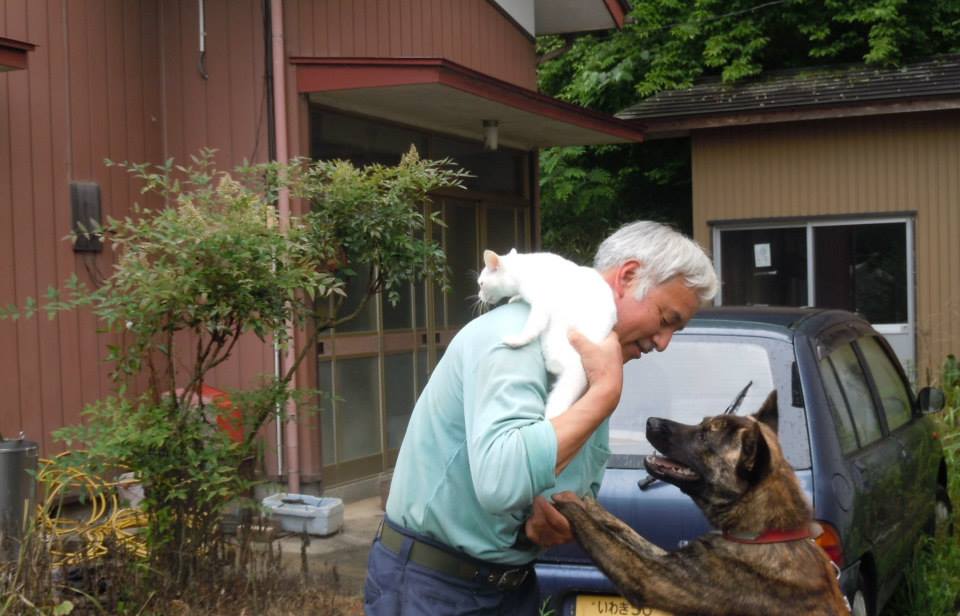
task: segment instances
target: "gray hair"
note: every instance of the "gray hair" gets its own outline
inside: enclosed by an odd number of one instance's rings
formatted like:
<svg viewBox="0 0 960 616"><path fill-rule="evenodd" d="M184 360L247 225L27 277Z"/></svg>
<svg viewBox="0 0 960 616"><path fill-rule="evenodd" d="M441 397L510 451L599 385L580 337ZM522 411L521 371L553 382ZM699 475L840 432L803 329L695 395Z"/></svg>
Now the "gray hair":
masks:
<svg viewBox="0 0 960 616"><path fill-rule="evenodd" d="M636 298L641 298L653 288L677 276L682 276L686 285L695 291L702 302L712 299L718 290L718 281L712 264L702 248L693 240L667 225L651 221L639 221L623 226L600 244L594 260L594 268L601 272L617 267L630 260L637 260L643 265L637 281Z"/></svg>

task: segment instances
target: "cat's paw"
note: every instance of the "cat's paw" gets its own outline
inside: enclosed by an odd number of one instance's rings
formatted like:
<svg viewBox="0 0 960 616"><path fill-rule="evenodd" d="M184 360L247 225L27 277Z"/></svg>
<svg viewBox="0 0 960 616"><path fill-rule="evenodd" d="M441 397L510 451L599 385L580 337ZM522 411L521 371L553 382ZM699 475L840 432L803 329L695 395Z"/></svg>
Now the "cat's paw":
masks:
<svg viewBox="0 0 960 616"><path fill-rule="evenodd" d="M519 335L513 335L509 336L502 337L502 342L509 347L514 348L518 348L526 345L530 343L533 338L528 337Z"/></svg>

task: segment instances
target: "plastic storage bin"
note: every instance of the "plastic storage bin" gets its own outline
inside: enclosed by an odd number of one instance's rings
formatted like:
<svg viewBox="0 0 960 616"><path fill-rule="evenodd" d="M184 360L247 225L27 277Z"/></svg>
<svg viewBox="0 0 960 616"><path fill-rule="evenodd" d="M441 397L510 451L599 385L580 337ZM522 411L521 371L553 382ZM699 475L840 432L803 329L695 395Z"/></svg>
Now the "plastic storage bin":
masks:
<svg viewBox="0 0 960 616"><path fill-rule="evenodd" d="M324 536L331 535L339 531L343 523L343 503L340 498L326 497L317 497L303 494L279 493L267 497L262 500L263 507L269 511L272 518L279 520L282 529L290 532Z"/></svg>

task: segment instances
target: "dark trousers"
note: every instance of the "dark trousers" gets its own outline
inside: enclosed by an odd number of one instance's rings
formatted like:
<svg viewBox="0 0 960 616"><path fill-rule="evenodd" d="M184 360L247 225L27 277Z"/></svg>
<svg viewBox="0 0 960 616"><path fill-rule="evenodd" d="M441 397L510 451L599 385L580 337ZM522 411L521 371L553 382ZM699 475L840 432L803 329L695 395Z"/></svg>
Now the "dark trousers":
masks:
<svg viewBox="0 0 960 616"><path fill-rule="evenodd" d="M425 567L409 560L414 537L406 536L398 554L381 543L379 537L375 539L369 556L364 598L365 613L369 616L450 616L473 615L534 616L539 614L539 593L535 575L531 573L521 585L511 590L501 590L491 585L464 579Z"/></svg>

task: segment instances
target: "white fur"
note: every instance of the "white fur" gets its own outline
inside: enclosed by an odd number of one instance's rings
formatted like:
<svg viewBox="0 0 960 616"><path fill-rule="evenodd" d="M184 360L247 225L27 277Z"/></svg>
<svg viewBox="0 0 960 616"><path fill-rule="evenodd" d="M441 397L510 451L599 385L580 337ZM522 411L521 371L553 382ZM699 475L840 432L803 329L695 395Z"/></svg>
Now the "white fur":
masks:
<svg viewBox="0 0 960 616"><path fill-rule="evenodd" d="M612 290L595 269L581 266L552 253L517 253L515 249L502 256L488 250L484 251L485 266L478 279L480 301L486 304L494 304L507 296L512 301L522 300L530 305L530 314L522 330L516 335L505 336L502 342L514 348L526 345L539 336L547 370L557 377L546 403L546 418L552 418L566 411L586 391L587 381L579 355L568 341L568 330L573 328L595 343L602 341L611 331L616 322L616 310Z"/></svg>

